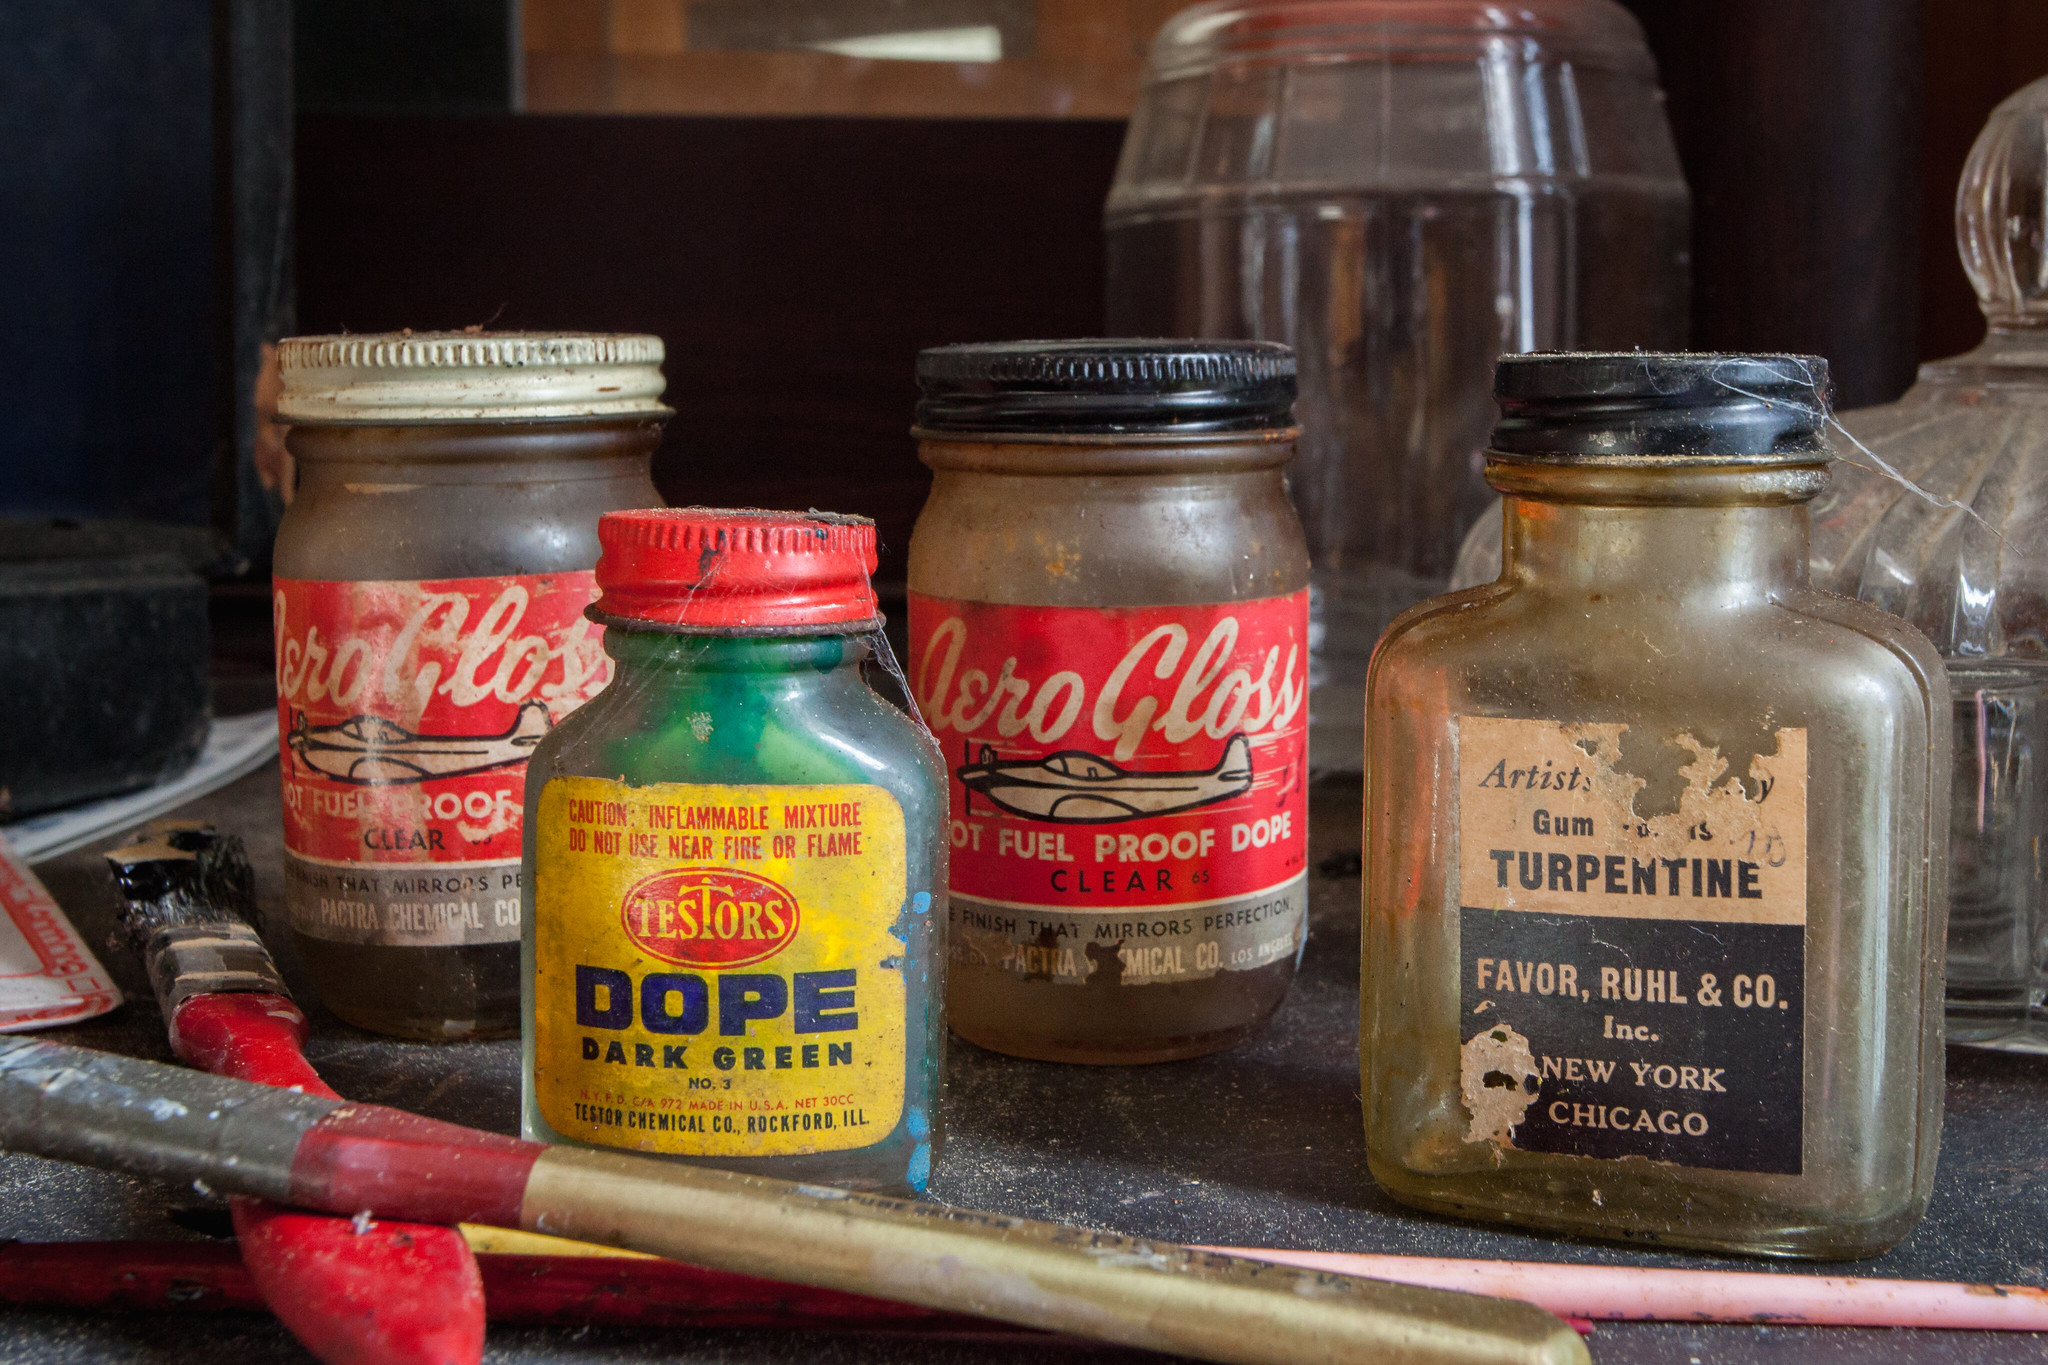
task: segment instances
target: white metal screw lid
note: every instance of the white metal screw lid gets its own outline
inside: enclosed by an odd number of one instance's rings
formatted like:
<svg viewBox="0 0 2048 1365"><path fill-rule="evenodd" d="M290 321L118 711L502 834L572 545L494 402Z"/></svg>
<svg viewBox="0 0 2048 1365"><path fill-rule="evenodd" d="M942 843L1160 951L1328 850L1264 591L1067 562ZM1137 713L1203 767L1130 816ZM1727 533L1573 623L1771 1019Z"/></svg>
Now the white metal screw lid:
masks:
<svg viewBox="0 0 2048 1365"><path fill-rule="evenodd" d="M666 417L673 411L662 404L664 342L650 335L534 332L485 332L480 330L296 337L283 340L277 347L282 387L277 410L279 422L307 424L395 425L620 417Z"/></svg>

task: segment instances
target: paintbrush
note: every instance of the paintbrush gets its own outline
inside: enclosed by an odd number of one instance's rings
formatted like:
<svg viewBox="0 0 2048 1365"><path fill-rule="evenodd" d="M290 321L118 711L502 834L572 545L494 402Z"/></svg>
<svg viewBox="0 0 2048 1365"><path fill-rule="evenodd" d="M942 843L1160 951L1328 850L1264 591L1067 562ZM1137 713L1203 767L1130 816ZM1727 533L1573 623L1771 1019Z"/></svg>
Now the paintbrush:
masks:
<svg viewBox="0 0 2048 1365"><path fill-rule="evenodd" d="M118 917L127 943L145 967L163 1013L174 1054L205 1071L338 1101L303 1056L306 1023L255 928L253 877L240 841L197 821L161 821L148 827L141 841L105 855L124 900ZM347 1219L310 1215L251 1198L234 1198L229 1204L245 1264L268 1305L310 1352L329 1365L475 1365L481 1358L486 1314L475 1256L452 1228L395 1223L364 1230Z"/></svg>
<svg viewBox="0 0 2048 1365"><path fill-rule="evenodd" d="M567 1146L547 1147L371 1105L354 1105L33 1039L0 1038L0 1147L331 1212L518 1228L633 1249L703 1266L983 1316L1036 1328L1237 1365L1544 1365L1591 1364L1581 1339L1566 1323L1526 1303L1263 1263L1146 1239Z"/></svg>

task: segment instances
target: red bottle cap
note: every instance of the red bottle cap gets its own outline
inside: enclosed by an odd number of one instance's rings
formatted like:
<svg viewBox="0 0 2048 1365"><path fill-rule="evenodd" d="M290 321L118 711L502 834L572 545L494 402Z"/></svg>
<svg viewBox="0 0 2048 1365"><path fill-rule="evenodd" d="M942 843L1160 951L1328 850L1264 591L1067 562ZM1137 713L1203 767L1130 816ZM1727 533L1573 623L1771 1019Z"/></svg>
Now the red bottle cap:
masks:
<svg viewBox="0 0 2048 1365"><path fill-rule="evenodd" d="M598 527L602 553L595 576L602 595L590 610L593 619L630 628L667 628L686 633L729 634L842 633L879 624L878 604L869 578L877 563L874 523L866 518L834 514L692 507L626 510L604 514Z"/></svg>

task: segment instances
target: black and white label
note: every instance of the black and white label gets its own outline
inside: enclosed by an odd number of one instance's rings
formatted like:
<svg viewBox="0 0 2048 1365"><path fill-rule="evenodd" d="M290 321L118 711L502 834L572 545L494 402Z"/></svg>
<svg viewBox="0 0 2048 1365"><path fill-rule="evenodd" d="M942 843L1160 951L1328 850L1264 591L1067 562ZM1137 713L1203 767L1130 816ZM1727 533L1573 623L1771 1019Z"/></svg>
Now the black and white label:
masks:
<svg viewBox="0 0 2048 1365"><path fill-rule="evenodd" d="M1798 926L1515 913L1466 907L1461 913L1462 1001L1470 1052L1486 1064L1479 1074L1481 1087L1520 1093L1530 1100L1512 1137L1517 1149L1611 1158L1637 1156L1694 1167L1790 1174L1801 1171L1804 930Z"/></svg>
<svg viewBox="0 0 2048 1365"><path fill-rule="evenodd" d="M1784 1174L1802 1171L1806 893L1806 734L1797 728L1776 731L1775 750L1727 758L1682 732L1652 746L1619 725L1462 716L1459 725L1460 1081L1470 1143L1605 1159L1644 1158L1691 1167Z"/></svg>

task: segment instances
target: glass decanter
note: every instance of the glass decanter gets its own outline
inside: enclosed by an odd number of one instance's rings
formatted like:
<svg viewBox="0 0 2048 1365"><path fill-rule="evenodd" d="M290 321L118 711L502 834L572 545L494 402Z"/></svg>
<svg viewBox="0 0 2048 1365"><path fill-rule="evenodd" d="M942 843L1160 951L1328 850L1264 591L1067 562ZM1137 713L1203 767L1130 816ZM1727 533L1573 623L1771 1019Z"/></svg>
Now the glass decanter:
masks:
<svg viewBox="0 0 2048 1365"><path fill-rule="evenodd" d="M1990 327L1983 344L1968 353L1922 366L1916 384L1897 402L1845 414L1832 487L1814 506L1812 579L1815 586L1862 598L1911 621L1938 645L1947 665L1955 701L1947 1010L1949 1041L2005 1049L2048 1052L2048 665L2048 78L2025 87L1996 108L1974 145L1957 194L1958 249Z"/></svg>

